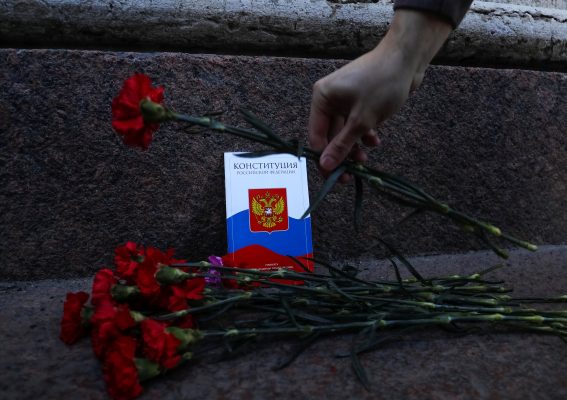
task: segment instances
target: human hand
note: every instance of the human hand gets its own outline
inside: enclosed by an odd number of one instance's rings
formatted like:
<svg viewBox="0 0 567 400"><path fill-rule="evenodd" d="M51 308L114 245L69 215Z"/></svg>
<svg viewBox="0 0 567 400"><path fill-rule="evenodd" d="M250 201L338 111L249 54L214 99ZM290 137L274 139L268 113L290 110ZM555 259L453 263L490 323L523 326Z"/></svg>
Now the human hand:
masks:
<svg viewBox="0 0 567 400"><path fill-rule="evenodd" d="M376 48L315 83L313 93L309 122L309 143L314 150L321 151L320 166L324 174L328 174L348 157L357 162L366 162L367 154L358 145L359 140L364 144L371 147L379 144L379 139L374 128L399 110L408 98L410 91L418 87L422 80L425 69L452 29L450 24L430 14L408 10L398 10L395 14L390 30Z"/></svg>

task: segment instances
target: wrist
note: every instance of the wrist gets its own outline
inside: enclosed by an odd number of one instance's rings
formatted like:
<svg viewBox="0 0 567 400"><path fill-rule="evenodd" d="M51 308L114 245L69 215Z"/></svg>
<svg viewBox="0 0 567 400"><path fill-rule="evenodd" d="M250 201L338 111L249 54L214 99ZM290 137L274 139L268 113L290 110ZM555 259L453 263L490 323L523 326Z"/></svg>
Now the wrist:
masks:
<svg viewBox="0 0 567 400"><path fill-rule="evenodd" d="M416 73L424 72L427 67L435 55L440 49L452 30L452 26L447 22L434 14L420 11L402 9L396 11L389 30L384 38L377 47L386 47L390 54L396 52L402 58L407 67Z"/></svg>

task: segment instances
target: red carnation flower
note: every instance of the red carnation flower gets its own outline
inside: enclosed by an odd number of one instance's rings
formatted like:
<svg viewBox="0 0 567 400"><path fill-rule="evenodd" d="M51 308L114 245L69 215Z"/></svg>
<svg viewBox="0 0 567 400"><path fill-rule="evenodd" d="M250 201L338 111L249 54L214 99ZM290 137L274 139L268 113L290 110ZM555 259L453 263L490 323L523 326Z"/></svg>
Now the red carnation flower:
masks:
<svg viewBox="0 0 567 400"><path fill-rule="evenodd" d="M175 325L177 327L184 329L192 329L196 327L196 325L192 315L188 314L175 320L175 322L171 322L171 325Z"/></svg>
<svg viewBox="0 0 567 400"><path fill-rule="evenodd" d="M173 258L174 250L170 249L165 253L156 248L148 247L145 252L144 256L144 260L139 266L137 270L136 283L143 295L149 297L160 295L161 286L156 279L155 275L158 269L162 265L169 265L186 261L184 260L178 260Z"/></svg>
<svg viewBox="0 0 567 400"><path fill-rule="evenodd" d="M164 101L164 91L163 87L152 87L150 78L143 74L135 74L124 82L123 86L118 96L113 99L112 104L112 126L119 134L123 136L123 142L127 145L135 147L139 147L146 150L151 142L153 133L158 129L159 123L153 123L145 122L141 113L140 104L142 100L147 99L160 104Z"/></svg>
<svg viewBox="0 0 567 400"><path fill-rule="evenodd" d="M174 368L181 360L181 356L176 353L181 342L181 341L171 334L164 331L168 324L158 322L150 319L146 319L140 323L142 331L142 335L144 346L143 351L145 356L150 360L159 364L168 369Z"/></svg>
<svg viewBox="0 0 567 400"><path fill-rule="evenodd" d="M60 339L65 343L69 345L78 341L86 332L85 326L82 314L83 308L89 297L88 293L82 292L76 293L67 293L64 305L64 310L61 325Z"/></svg>
<svg viewBox="0 0 567 400"><path fill-rule="evenodd" d="M114 259L116 267L116 274L121 278L130 281L135 275L140 262L144 259L143 255L144 251L143 247L133 242L127 242L126 244L115 249L115 257Z"/></svg>
<svg viewBox="0 0 567 400"><path fill-rule="evenodd" d="M143 389L140 383L137 369L134 360L137 344L135 338L124 336L119 336L112 344L109 348L104 361L103 372L109 395L116 400L127 400L132 399L138 396L142 393Z"/></svg>
<svg viewBox="0 0 567 400"><path fill-rule="evenodd" d="M168 311L173 312L181 311L189 308L186 300L183 295L179 296L174 293L171 287L168 287L160 298L160 302L161 308L167 309Z"/></svg>
<svg viewBox="0 0 567 400"><path fill-rule="evenodd" d="M126 331L137 324L130 314L129 306L125 305L120 305L116 306L110 303L101 303L96 309L91 319L92 327L91 337L93 350L98 358L102 358L105 354L107 349L112 342Z"/></svg>
<svg viewBox="0 0 567 400"><path fill-rule="evenodd" d="M107 303L113 303L111 292L112 287L117 283L117 279L113 273L110 269L100 269L96 274L93 281L92 296L92 304L97 308L100 304Z"/></svg>
<svg viewBox="0 0 567 400"><path fill-rule="evenodd" d="M182 292L184 297L189 300L201 300L203 297L203 292L206 286L206 282L204 278L193 278L187 280L180 284L174 285L173 290L178 293Z"/></svg>
<svg viewBox="0 0 567 400"><path fill-rule="evenodd" d="M145 260L139 267L137 271L136 278L136 283L142 294L146 297L153 297L160 294L160 285L157 281L155 275L159 266L151 260Z"/></svg>

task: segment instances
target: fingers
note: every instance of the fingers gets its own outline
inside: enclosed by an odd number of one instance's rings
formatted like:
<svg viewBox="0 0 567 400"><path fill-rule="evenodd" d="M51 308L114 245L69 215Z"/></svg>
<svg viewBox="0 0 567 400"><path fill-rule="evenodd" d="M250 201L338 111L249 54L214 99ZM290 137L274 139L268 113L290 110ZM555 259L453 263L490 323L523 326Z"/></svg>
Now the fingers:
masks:
<svg viewBox="0 0 567 400"><path fill-rule="evenodd" d="M358 163L364 164L368 159L367 153L359 147L358 143L355 143L349 154L348 158ZM340 183L349 183L352 178L351 174L346 173L342 174L339 180Z"/></svg>
<svg viewBox="0 0 567 400"><path fill-rule="evenodd" d="M344 117L340 116L335 115L332 119L331 117L328 131L326 135L326 140L328 141L338 135L344 127ZM319 163L319 169L323 176L327 178L331 171L323 170Z"/></svg>
<svg viewBox="0 0 567 400"><path fill-rule="evenodd" d="M328 171L334 170L340 163L346 159L358 139L369 132L369 128L361 123L355 122L353 118L349 118L349 119L344 127L328 144L321 156L320 163L323 170Z"/></svg>
<svg viewBox="0 0 567 400"><path fill-rule="evenodd" d="M349 158L353 160L355 162L363 164L367 162L368 158L367 152L360 148L358 144L355 144L349 155Z"/></svg>
<svg viewBox="0 0 567 400"><path fill-rule="evenodd" d="M319 81L314 86L308 126L308 140L311 147L317 151L321 151L328 145L328 134L332 118L332 110L328 109L326 100L321 92Z"/></svg>
<svg viewBox="0 0 567 400"><path fill-rule="evenodd" d="M361 139L362 143L369 147L374 147L378 146L381 142L376 130L374 129L370 129L367 133L363 135Z"/></svg>
<svg viewBox="0 0 567 400"><path fill-rule="evenodd" d="M366 146L373 147L378 145L380 141L375 130L369 128L372 124L366 123L360 119L354 118L352 112L345 126L343 115L346 110L338 110L325 94L326 88L324 81L319 81L314 85L308 126L309 132L308 138L310 146L315 150L322 152L319 168L325 177L348 157L356 162L364 163L368 158L365 151L359 148L356 142L360 139ZM346 174L341 177L342 182L349 181Z"/></svg>

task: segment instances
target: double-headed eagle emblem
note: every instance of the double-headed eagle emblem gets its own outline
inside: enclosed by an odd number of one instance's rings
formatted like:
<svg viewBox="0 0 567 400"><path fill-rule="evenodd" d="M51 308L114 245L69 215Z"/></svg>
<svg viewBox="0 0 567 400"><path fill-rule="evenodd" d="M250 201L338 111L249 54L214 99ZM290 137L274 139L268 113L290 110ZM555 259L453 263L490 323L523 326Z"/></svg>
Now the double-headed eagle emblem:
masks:
<svg viewBox="0 0 567 400"><path fill-rule="evenodd" d="M272 228L283 221L282 213L284 212L285 206L284 197L277 194L272 194L267 191L264 196L260 195L257 195L252 198L251 210L255 217L258 224L266 228Z"/></svg>

